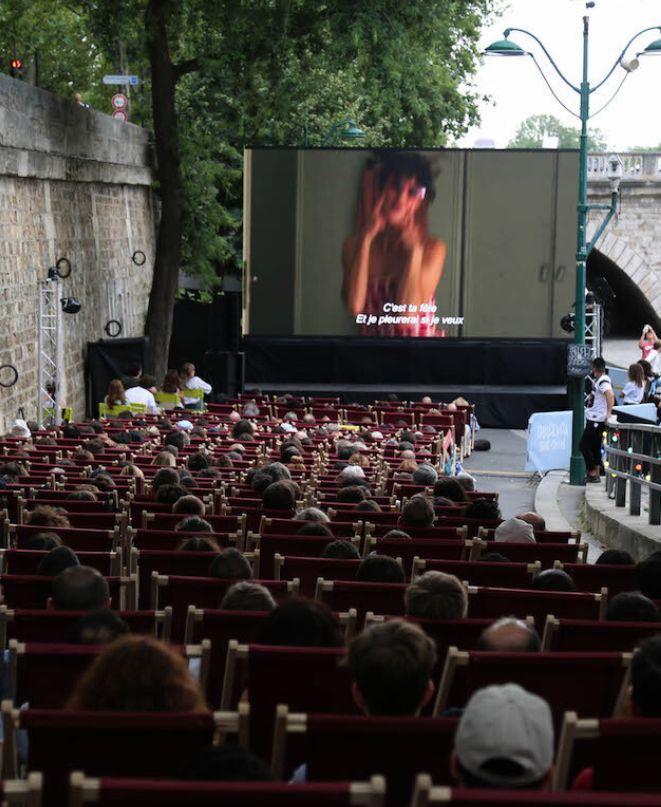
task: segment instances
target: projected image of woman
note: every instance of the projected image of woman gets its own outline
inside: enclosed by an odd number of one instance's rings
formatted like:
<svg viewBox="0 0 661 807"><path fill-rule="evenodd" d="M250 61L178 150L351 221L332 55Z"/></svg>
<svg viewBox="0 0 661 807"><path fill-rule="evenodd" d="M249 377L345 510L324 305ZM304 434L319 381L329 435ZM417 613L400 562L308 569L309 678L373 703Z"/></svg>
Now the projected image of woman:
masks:
<svg viewBox="0 0 661 807"><path fill-rule="evenodd" d="M362 334L384 336L435 336L438 330L433 322L436 290L442 275L446 254L446 242L433 238L428 231L428 207L434 196L432 168L428 159L416 153L394 152L382 154L368 163L362 174L357 218L355 232L345 240L343 247L343 297L346 307L354 317Z"/></svg>

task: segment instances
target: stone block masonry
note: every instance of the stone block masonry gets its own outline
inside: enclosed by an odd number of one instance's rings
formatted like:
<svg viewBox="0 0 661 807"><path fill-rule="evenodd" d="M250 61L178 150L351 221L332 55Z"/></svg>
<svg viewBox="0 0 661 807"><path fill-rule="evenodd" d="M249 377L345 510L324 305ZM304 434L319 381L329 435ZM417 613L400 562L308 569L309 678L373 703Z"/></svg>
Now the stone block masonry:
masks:
<svg viewBox="0 0 661 807"><path fill-rule="evenodd" d="M78 315L63 315L64 365L60 370L64 397L78 419L84 417L84 351L86 343L107 337L102 328L110 318L121 321L123 338L142 335L153 271L157 206L151 189L153 177L148 131L10 78L0 77L0 364L13 364L19 372L18 382L11 388L0 387L0 433L5 433L21 407L28 419L36 416L37 396L38 281L47 278L48 270L62 256L72 263L72 276L60 282L61 295L78 297L83 305ZM131 256L138 249L148 258L142 267L132 263Z"/></svg>

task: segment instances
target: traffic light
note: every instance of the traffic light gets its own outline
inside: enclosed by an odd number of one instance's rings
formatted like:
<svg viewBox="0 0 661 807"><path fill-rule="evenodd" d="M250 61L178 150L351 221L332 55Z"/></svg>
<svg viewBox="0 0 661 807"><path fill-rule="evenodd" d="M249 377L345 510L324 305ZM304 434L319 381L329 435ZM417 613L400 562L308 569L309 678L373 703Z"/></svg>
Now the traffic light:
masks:
<svg viewBox="0 0 661 807"><path fill-rule="evenodd" d="M16 78L20 78L22 75L23 64L23 60L19 58L12 58L9 63L10 68L9 72L10 76Z"/></svg>

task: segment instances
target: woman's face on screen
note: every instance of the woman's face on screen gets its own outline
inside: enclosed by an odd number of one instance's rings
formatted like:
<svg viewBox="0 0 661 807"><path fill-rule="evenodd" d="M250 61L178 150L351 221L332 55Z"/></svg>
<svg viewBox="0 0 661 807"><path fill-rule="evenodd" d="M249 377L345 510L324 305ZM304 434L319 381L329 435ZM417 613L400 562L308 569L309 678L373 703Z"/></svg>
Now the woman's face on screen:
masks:
<svg viewBox="0 0 661 807"><path fill-rule="evenodd" d="M420 185L414 177L403 177L391 176L385 187L385 195L383 211L390 225L399 226L409 219L411 215L417 211L424 201L426 194L426 188Z"/></svg>

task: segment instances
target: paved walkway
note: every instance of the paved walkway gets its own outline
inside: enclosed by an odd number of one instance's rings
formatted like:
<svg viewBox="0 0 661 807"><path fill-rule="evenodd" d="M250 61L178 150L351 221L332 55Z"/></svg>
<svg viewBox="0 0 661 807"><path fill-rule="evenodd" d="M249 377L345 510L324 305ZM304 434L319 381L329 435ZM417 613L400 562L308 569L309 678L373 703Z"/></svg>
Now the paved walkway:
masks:
<svg viewBox="0 0 661 807"><path fill-rule="evenodd" d="M521 430L495 429L481 429L478 436L491 442L491 450L487 452L475 452L464 462L464 468L476 477L478 489L498 492L502 515L505 519L528 510L534 510L545 518L548 530L581 530L582 540L588 543L588 562L594 562L604 549L612 547L628 550L637 561L661 548L661 527L648 524L647 495L642 495L641 516L631 516L627 507L615 507L615 501L606 497L604 481L600 485L575 486L569 485L569 474L565 471L551 471L541 478L524 470L526 457L526 432Z"/></svg>

